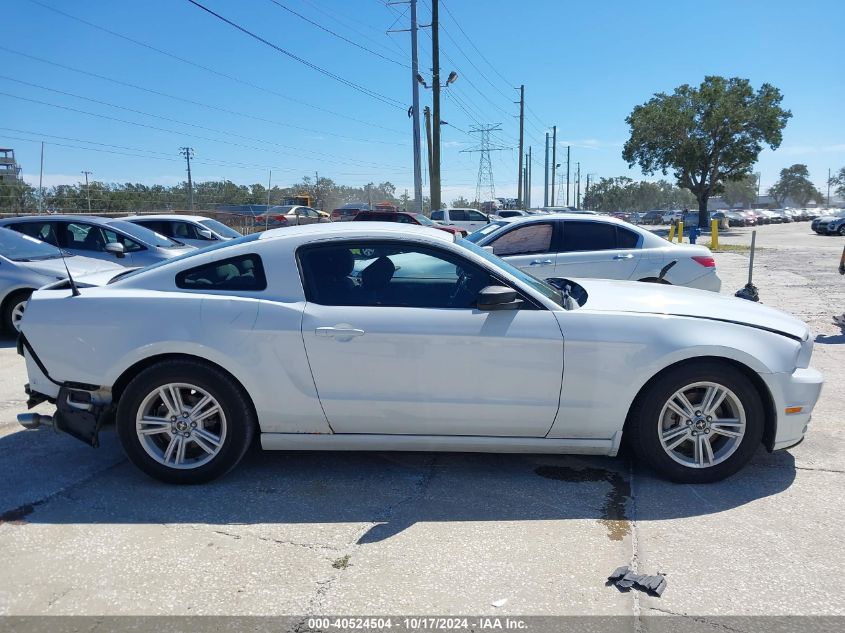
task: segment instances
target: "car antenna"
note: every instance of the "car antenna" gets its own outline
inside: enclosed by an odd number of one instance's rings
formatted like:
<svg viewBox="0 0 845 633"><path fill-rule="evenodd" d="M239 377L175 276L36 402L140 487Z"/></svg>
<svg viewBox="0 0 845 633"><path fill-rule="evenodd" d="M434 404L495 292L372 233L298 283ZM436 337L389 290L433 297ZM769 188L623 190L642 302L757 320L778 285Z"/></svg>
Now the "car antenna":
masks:
<svg viewBox="0 0 845 633"><path fill-rule="evenodd" d="M72 296L78 296L81 294L73 279L66 261L66 252L63 248L59 248L63 263L67 273L68 279L72 292Z"/></svg>

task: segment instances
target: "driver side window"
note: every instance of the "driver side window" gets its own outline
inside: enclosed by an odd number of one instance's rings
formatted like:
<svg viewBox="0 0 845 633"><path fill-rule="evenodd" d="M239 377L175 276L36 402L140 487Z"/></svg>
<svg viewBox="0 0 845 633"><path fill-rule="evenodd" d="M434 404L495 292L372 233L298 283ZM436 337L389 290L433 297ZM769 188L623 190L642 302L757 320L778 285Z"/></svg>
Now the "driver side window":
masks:
<svg viewBox="0 0 845 633"><path fill-rule="evenodd" d="M474 308L478 294L483 288L498 283L486 271L456 255L424 247L391 243L360 243L356 242L300 249L299 258L307 300L321 305L383 307L438 308Z"/></svg>

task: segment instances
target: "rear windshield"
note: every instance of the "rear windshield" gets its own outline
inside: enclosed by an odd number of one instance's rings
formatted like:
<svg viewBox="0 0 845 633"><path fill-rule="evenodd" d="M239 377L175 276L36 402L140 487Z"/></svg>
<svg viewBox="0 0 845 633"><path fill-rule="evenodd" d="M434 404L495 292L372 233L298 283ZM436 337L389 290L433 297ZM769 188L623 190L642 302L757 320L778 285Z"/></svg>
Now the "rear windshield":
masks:
<svg viewBox="0 0 845 633"><path fill-rule="evenodd" d="M20 262L34 261L58 258L62 256L61 251L57 248L27 235L5 228L0 228L0 254L10 260Z"/></svg>
<svg viewBox="0 0 845 633"><path fill-rule="evenodd" d="M113 278L108 282L109 284L136 276L138 274L175 262L182 261L201 254L205 254L216 250L254 241L260 238L261 233L259 232L243 236L232 240L220 242L201 249L192 249L181 255L149 265L145 267L135 269L125 274L122 273Z"/></svg>
<svg viewBox="0 0 845 633"><path fill-rule="evenodd" d="M108 222L108 225L117 228L131 236L134 237L148 245L165 248L176 248L183 245L145 227L127 221L119 220Z"/></svg>
<svg viewBox="0 0 845 633"><path fill-rule="evenodd" d="M224 237L233 239L236 238L241 237L242 234L228 226L214 219L204 219L199 221L200 224Z"/></svg>

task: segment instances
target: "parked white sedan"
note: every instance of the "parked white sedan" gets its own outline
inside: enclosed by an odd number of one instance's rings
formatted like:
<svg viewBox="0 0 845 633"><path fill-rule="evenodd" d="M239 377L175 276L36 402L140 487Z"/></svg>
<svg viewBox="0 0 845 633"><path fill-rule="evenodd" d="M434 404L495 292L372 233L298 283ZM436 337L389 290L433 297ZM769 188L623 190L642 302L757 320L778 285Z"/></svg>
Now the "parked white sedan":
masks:
<svg viewBox="0 0 845 633"><path fill-rule="evenodd" d="M809 366L814 341L804 323L774 308L698 290L603 280L541 282L471 243L463 246L441 230L388 223L353 222L266 231L135 271L80 280L77 297L63 281L34 293L22 320L19 350L27 360L29 405L49 400L57 405L56 416L18 415L26 428L48 423L96 446L101 425L114 421L126 454L145 473L171 483L199 483L221 476L238 463L257 432L265 449L476 451L615 455L625 435L640 458L670 480L708 483L740 470L761 444L773 451L801 442L822 385L821 374ZM498 370L509 372L507 382L489 379Z"/></svg>
<svg viewBox="0 0 845 633"><path fill-rule="evenodd" d="M218 241L226 241L240 237L242 234L228 226L212 218L200 216L177 214L156 214L158 215L130 216L123 219L151 230L159 234L196 248L204 248Z"/></svg>
<svg viewBox="0 0 845 633"><path fill-rule="evenodd" d="M486 248L518 268L538 278L561 277L618 279L679 285L718 292L722 283L716 273L715 261L709 249L702 246L671 243L649 231L611 217L570 214L512 218L497 221L469 235L467 240Z"/></svg>

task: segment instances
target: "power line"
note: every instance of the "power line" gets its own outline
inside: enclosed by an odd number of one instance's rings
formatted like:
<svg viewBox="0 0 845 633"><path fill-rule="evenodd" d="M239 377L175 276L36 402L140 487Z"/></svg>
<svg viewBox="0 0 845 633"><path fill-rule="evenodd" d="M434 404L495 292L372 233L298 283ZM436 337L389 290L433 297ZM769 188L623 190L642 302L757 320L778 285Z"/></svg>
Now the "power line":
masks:
<svg viewBox="0 0 845 633"><path fill-rule="evenodd" d="M375 123L330 110L289 96L266 87L214 69L192 61L135 39L78 17L36 0L28 0L32 3L62 16L113 36L119 38L183 63L215 75L272 95L277 97L306 107L365 125L399 134L404 132Z"/></svg>
<svg viewBox="0 0 845 633"><path fill-rule="evenodd" d="M128 157L171 162L182 162L170 153L153 150L115 145L82 139L66 137L31 131L0 127L0 130L8 130L39 137L38 139L27 138L6 134L3 138L35 143L41 143L43 138L66 140L93 145L127 150L141 153L132 153L64 143L49 140L49 145L53 146ZM206 158L208 159L193 159L194 163L215 167L220 167L253 170L260 170L265 172L269 169L282 172L301 173L303 168L285 168L277 166L260 164L227 161ZM335 172L339 175L367 177L371 176L372 172ZM407 173L405 169L397 169L394 173Z"/></svg>
<svg viewBox="0 0 845 633"><path fill-rule="evenodd" d="M468 42L469 42L479 55L508 86L514 87L512 82L511 82L501 74L498 70L484 55L480 49L476 46L472 40L466 33L461 26L459 21L453 15L446 4L441 1L441 4L446 11L455 23Z"/></svg>
<svg viewBox="0 0 845 633"><path fill-rule="evenodd" d="M221 112L283 127L314 133L323 134L339 138L365 143L404 146L408 144L389 141L382 141L349 136L312 128L305 127L264 118L186 98L162 92L157 90L95 73L25 53L0 45L1 50L46 64L99 79L159 96Z"/></svg>
<svg viewBox="0 0 845 633"><path fill-rule="evenodd" d="M28 102L47 106L126 124L183 136L188 136L202 140L266 152L273 151L269 148L247 145L227 140L218 139L169 129L101 114L30 98L0 91L0 95ZM373 163L356 162L325 158L321 156L312 156L313 160L321 160L329 163L346 164L353 164L378 169L384 166ZM272 143L281 147L301 152L313 154L317 153L276 143Z"/></svg>
<svg viewBox="0 0 845 633"><path fill-rule="evenodd" d="M322 30L341 40L369 53L389 62L404 68L411 68L406 64L381 54L350 39L316 22L296 11L288 7L277 0L268 0L278 7Z"/></svg>
<svg viewBox="0 0 845 633"><path fill-rule="evenodd" d="M338 82L387 105L404 110L405 106L399 101L358 84L311 62L271 42L233 21L205 6L196 0L186 0L190 3L221 21L236 29L282 54Z"/></svg>

